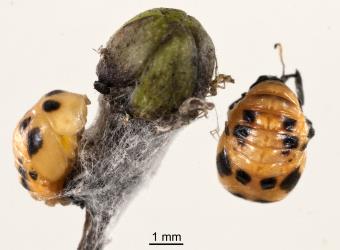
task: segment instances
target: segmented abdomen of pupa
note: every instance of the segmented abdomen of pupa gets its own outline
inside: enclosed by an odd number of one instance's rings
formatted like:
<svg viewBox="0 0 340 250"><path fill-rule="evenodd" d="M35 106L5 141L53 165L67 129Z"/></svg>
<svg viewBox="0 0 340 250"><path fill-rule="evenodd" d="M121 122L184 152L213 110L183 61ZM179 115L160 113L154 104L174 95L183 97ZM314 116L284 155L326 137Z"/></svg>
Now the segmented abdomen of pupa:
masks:
<svg viewBox="0 0 340 250"><path fill-rule="evenodd" d="M282 199L294 188L304 168L306 159L305 150L308 140L309 128L296 95L286 85L280 81L268 80L254 86L240 100L233 105L229 111L224 135L220 139L218 150L219 157L223 158L228 164L227 170L220 171L220 180L229 191L236 195L250 200L270 202Z"/></svg>

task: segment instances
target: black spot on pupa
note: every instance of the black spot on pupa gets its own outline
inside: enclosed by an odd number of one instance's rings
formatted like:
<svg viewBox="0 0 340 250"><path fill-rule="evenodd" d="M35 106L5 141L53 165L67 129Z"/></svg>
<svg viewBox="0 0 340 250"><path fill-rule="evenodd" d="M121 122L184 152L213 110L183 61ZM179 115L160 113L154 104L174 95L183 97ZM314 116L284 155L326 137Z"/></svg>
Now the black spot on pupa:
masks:
<svg viewBox="0 0 340 250"><path fill-rule="evenodd" d="M24 166L19 166L18 169L18 171L20 175L23 179L27 179L27 174L26 170L22 167Z"/></svg>
<svg viewBox="0 0 340 250"><path fill-rule="evenodd" d="M236 125L234 129L234 133L232 134L238 138L245 138L249 136L251 129L252 128L244 125Z"/></svg>
<svg viewBox="0 0 340 250"><path fill-rule="evenodd" d="M245 91L241 96L240 98L235 101L229 106L229 110L233 109L235 105L239 102L245 97L247 93Z"/></svg>
<svg viewBox="0 0 340 250"><path fill-rule="evenodd" d="M314 137L315 135L315 129L313 127L312 122L308 119L306 119L306 121L309 127L308 138L310 139Z"/></svg>
<svg viewBox="0 0 340 250"><path fill-rule="evenodd" d="M52 100L46 100L43 104L43 110L46 112L51 112L56 110L59 109L60 105L61 105L58 101Z"/></svg>
<svg viewBox="0 0 340 250"><path fill-rule="evenodd" d="M290 152L290 150L283 150L282 149L281 154L285 156L289 156Z"/></svg>
<svg viewBox="0 0 340 250"><path fill-rule="evenodd" d="M50 92L45 95L47 97L55 95L66 92L62 90L54 90Z"/></svg>
<svg viewBox="0 0 340 250"><path fill-rule="evenodd" d="M22 165L23 164L23 160L21 158L17 158L17 161L20 162L18 163Z"/></svg>
<svg viewBox="0 0 340 250"><path fill-rule="evenodd" d="M216 161L218 172L220 176L229 176L232 174L232 170L228 156L226 151L224 148L217 156Z"/></svg>
<svg viewBox="0 0 340 250"><path fill-rule="evenodd" d="M276 185L277 181L276 178L272 177L268 178L266 178L261 180L260 183L262 189L264 190L273 189Z"/></svg>
<svg viewBox="0 0 340 250"><path fill-rule="evenodd" d="M31 170L30 172L29 170L29 174L30 176L33 180L37 180L38 176L37 172L33 170Z"/></svg>
<svg viewBox="0 0 340 250"><path fill-rule="evenodd" d="M284 148L289 149L293 149L297 148L299 144L299 140L298 137L286 134L284 134L283 137L283 144Z"/></svg>
<svg viewBox="0 0 340 250"><path fill-rule="evenodd" d="M299 172L299 168L298 168L293 171L281 182L280 187L281 189L286 191L289 192L295 187L297 183L300 178L301 174Z"/></svg>
<svg viewBox="0 0 340 250"><path fill-rule="evenodd" d="M237 197L241 198L246 199L245 196L240 193L232 192L230 193Z"/></svg>
<svg viewBox="0 0 340 250"><path fill-rule="evenodd" d="M27 190L30 191L28 184L26 180L27 179L21 178L20 181L21 185Z"/></svg>
<svg viewBox="0 0 340 250"><path fill-rule="evenodd" d="M308 134L308 138L310 139L314 137L315 135L315 131L313 127L312 126L309 130Z"/></svg>
<svg viewBox="0 0 340 250"><path fill-rule="evenodd" d="M244 110L243 113L243 120L249 123L253 123L255 121L256 117L256 112L252 110Z"/></svg>
<svg viewBox="0 0 340 250"><path fill-rule="evenodd" d="M248 184L251 180L251 176L246 172L244 170L240 170L240 169L236 171L236 176L237 182L238 180L241 184L245 185Z"/></svg>
<svg viewBox="0 0 340 250"><path fill-rule="evenodd" d="M246 126L244 125L240 125L240 124L235 126L233 134L238 140L238 142L242 145L244 144L245 140L249 135L251 131L251 127Z"/></svg>
<svg viewBox="0 0 340 250"><path fill-rule="evenodd" d="M304 151L307 147L308 144L306 143L302 145L300 149L302 151Z"/></svg>
<svg viewBox="0 0 340 250"><path fill-rule="evenodd" d="M285 117L283 121L283 128L287 131L291 131L289 132L293 131L293 130L296 125L297 121L294 119L288 118L290 117Z"/></svg>
<svg viewBox="0 0 340 250"><path fill-rule="evenodd" d="M282 80L281 80L275 76L273 76L263 75L259 77L255 82L255 83L252 84L249 89L251 89L257 85L265 81L271 80L274 81L278 81L282 82Z"/></svg>
<svg viewBox="0 0 340 250"><path fill-rule="evenodd" d="M42 146L43 144L43 140L41 135L40 130L37 126L36 128L34 128L28 132L27 140L28 150L28 154L31 156L37 153Z"/></svg>
<svg viewBox="0 0 340 250"><path fill-rule="evenodd" d="M20 131L22 132L27 128L31 121L31 117L29 117L25 118L25 119L21 121L20 126Z"/></svg>

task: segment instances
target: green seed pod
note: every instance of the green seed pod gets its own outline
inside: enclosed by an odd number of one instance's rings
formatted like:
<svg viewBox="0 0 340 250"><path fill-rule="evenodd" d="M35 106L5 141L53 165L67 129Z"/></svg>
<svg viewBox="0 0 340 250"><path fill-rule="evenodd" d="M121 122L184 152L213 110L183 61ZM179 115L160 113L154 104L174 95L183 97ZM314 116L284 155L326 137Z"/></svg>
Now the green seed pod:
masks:
<svg viewBox="0 0 340 250"><path fill-rule="evenodd" d="M141 13L129 21L115 34L111 37L105 48L101 50L101 59L97 66L98 81L94 83L96 88L100 93L116 96L122 96L122 93L126 93L127 110L132 116L148 119L164 118L177 112L182 103L190 97L204 98L207 94L216 63L214 47L209 36L198 21L181 10L158 8Z"/></svg>

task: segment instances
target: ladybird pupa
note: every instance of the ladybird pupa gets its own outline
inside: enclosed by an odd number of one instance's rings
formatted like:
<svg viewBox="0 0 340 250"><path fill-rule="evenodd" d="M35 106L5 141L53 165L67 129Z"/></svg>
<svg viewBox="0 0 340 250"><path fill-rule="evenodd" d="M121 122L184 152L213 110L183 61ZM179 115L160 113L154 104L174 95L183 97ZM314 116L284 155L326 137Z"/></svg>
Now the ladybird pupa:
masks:
<svg viewBox="0 0 340 250"><path fill-rule="evenodd" d="M86 96L69 92L59 90L55 90L48 93L41 98L24 116L19 122L14 132L13 139L13 149L17 168L20 174L21 182L24 187L29 190L32 196L39 200L44 200L49 204L53 204L59 201L55 198L62 190L67 176L74 165L77 153L78 141L85 127L87 112L87 106L90 102Z"/></svg>

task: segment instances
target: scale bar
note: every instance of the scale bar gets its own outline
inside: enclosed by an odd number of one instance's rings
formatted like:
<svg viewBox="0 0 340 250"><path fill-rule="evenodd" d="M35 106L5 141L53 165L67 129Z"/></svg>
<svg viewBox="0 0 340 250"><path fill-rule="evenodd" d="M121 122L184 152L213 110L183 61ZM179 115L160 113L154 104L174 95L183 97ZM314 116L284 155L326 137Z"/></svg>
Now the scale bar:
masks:
<svg viewBox="0 0 340 250"><path fill-rule="evenodd" d="M185 244L183 243L149 243L150 246L154 245L152 246L163 246L167 245L172 246L180 246Z"/></svg>

